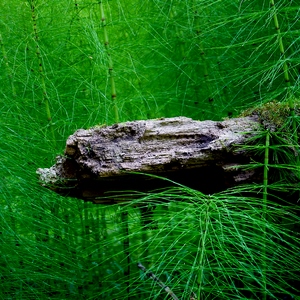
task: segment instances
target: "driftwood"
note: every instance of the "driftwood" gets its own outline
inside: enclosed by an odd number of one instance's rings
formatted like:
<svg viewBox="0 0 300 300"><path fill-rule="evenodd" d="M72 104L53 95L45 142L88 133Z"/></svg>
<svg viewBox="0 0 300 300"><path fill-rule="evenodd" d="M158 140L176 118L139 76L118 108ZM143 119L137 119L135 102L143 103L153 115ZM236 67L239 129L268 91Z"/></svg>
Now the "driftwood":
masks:
<svg viewBox="0 0 300 300"><path fill-rule="evenodd" d="M37 170L42 184L59 193L96 202L101 202L98 198L108 191L121 191L126 190L145 191L171 185L171 182L140 174L135 172L162 176L209 194L243 183L253 182L261 179L261 174L257 171L244 171L236 167L250 163L250 154L237 145L244 145L248 137L256 133L260 125L256 117L248 117L225 120L221 122L207 121L197 121L184 117L176 117L151 120L121 123L110 126L96 127L87 130L79 129L67 139L64 156L58 157L55 165L50 168Z"/></svg>

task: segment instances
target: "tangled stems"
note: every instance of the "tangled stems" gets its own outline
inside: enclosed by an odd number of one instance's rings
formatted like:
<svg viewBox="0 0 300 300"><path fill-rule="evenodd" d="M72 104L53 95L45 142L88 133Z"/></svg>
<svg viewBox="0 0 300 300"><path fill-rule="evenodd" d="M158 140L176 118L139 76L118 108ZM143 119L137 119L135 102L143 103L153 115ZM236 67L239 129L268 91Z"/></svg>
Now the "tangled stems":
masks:
<svg viewBox="0 0 300 300"><path fill-rule="evenodd" d="M49 123L52 139L53 145L56 146L56 140L53 126L52 121L52 117L50 109L49 98L47 91L45 80L45 78L43 68L43 63L40 50L39 43L39 38L37 26L37 20L35 10L35 1L31 0L31 5L30 3L31 11L31 15L33 27L34 39L36 46L36 56L38 60L38 62L39 68L38 68L40 79L42 89L43 97L43 101L45 105L46 114L48 123Z"/></svg>

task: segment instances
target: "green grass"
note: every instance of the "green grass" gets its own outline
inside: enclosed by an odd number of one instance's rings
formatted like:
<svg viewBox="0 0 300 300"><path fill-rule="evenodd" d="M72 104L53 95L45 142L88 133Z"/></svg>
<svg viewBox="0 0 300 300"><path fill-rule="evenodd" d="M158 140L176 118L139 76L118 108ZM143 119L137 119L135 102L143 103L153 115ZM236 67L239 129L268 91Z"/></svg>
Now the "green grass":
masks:
<svg viewBox="0 0 300 300"><path fill-rule="evenodd" d="M199 299L283 299L284 295L299 296L299 213L297 203L299 191L298 124L297 100L299 96L299 4L289 0L263 1L190 1L132 0L95 2L85 1L34 0L1 2L0 35L0 252L0 299L166 299L168 294L136 266L140 262L169 286L179 299L190 299L191 294ZM248 168L265 168L265 182L209 195L181 186L139 195L133 192L133 201L123 206L95 205L57 195L39 186L35 172L37 168L50 167L62 152L67 137L77 129L123 121L184 115L199 120L209 119L216 120L237 115L254 107L273 107L276 102L284 109L284 117L274 131L270 130L268 144L265 129L246 147L261 156L261 160L253 162ZM267 147L269 151L268 161L263 157Z"/></svg>

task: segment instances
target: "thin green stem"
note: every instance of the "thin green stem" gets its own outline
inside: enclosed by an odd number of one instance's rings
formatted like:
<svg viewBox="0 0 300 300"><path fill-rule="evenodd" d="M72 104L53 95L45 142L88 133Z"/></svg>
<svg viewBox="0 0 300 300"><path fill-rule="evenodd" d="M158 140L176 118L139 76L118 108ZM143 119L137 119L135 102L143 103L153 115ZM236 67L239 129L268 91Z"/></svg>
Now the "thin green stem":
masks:
<svg viewBox="0 0 300 300"><path fill-rule="evenodd" d="M103 209L102 207L101 212L99 216L99 210L96 212L98 212L97 216L98 214L98 227L101 233L101 239L104 245L103 244L102 249L98 249L98 261L105 260L108 247L104 244L107 242L109 234L108 235L106 216L108 215L109 217L109 213L104 207ZM99 236L99 240L100 242L100 238Z"/></svg>
<svg viewBox="0 0 300 300"><path fill-rule="evenodd" d="M84 238L84 244L88 239L89 238L90 224L88 210L88 203L86 202L84 202L83 211L84 209L84 230L83 234ZM83 248L85 248L85 245L83 245Z"/></svg>
<svg viewBox="0 0 300 300"><path fill-rule="evenodd" d="M265 300L267 299L267 263L266 259L267 255L266 251L267 247L267 234L266 230L267 230L266 226L267 214L267 208L268 186L268 182L269 160L269 155L270 137L270 133L271 132L267 131L265 145L264 167L263 178L263 203L262 212L263 232L262 263L262 299Z"/></svg>
<svg viewBox="0 0 300 300"><path fill-rule="evenodd" d="M203 65L203 71L204 81L207 88L207 91L208 95L207 100L211 106L212 110L212 112L214 112L214 108L213 101L214 101L212 93L212 89L209 77L209 65L207 60L205 51L201 35L200 22L199 24L200 17L199 13L195 7L194 20L195 18L196 30L196 35L199 42L198 43L198 48Z"/></svg>
<svg viewBox="0 0 300 300"><path fill-rule="evenodd" d="M206 243L208 232L209 218L208 213L209 215L209 206L210 206L209 202L207 203L206 204L206 209L204 218L202 220L202 215L200 218L200 231L202 234L200 238L198 249L199 252L200 250L199 265L197 280L198 289L197 292L197 300L200 300L201 298L202 285L204 281L204 267L205 261L204 263L206 252ZM204 230L202 227L204 223Z"/></svg>
<svg viewBox="0 0 300 300"><path fill-rule="evenodd" d="M270 4L273 14L273 18L275 27L277 34L279 47L280 53L280 57L283 61L283 72L285 81L288 89L288 93L290 93L290 89L291 85L290 81L289 70L285 53L285 48L283 43L282 34L281 32L278 18L274 0L270 0ZM288 95L290 111L291 112L291 116L293 117L295 116L294 105L294 99L292 95Z"/></svg>
<svg viewBox="0 0 300 300"><path fill-rule="evenodd" d="M35 9L35 1L31 0L31 13L32 21L33 25L34 39L36 46L36 54L38 61L39 68L38 68L42 90L43 96L43 101L45 105L46 114L48 123L50 128L52 139L54 146L56 145L56 140L52 122L52 117L50 109L49 98L47 91L45 80L45 77L43 69L43 63L40 50L39 43L39 36L37 26L37 19Z"/></svg>
<svg viewBox="0 0 300 300"><path fill-rule="evenodd" d="M144 246L144 253L143 251L144 261L148 264L150 264L149 257L149 249L148 232L147 232L151 227L151 221L153 221L153 216L151 213L151 208L148 206L142 206L144 207L140 207L141 217L141 224L142 238L142 242Z"/></svg>
<svg viewBox="0 0 300 300"><path fill-rule="evenodd" d="M130 260L129 241L129 232L128 215L128 211L122 211L121 214L121 222L124 227L123 231L124 231L123 235L124 237L123 246L124 250L125 262L124 272L125 282L127 294L128 299L129 299L130 287Z"/></svg>
<svg viewBox="0 0 300 300"><path fill-rule="evenodd" d="M179 42L179 47L182 59L184 60L186 59L186 55L184 45L185 41L182 30L179 29L177 23L175 26L175 30L177 38ZM171 20L175 20L175 18L177 15L177 13L175 9L173 4L171 4L172 6L170 10L170 18Z"/></svg>
<svg viewBox="0 0 300 300"><path fill-rule="evenodd" d="M0 34L0 44L2 52L5 65L7 72L7 73L11 87L12 91L12 95L15 100L17 96L13 78L12 71L9 65L9 61L8 60L7 55L3 41L1 33Z"/></svg>
<svg viewBox="0 0 300 300"><path fill-rule="evenodd" d="M289 69L285 53L285 48L283 43L282 34L281 32L275 5L275 0L270 0L270 4L271 8L273 11L273 17L274 23L278 38L279 47L281 58L284 62L283 63L283 68L284 78L286 83L288 96L288 99L290 114L292 121L292 136L295 147L298 147L298 139L297 126L295 110L295 98L293 94L291 92L291 85L289 73ZM298 157L297 155L296 160L298 166L300 162L299 160L299 156Z"/></svg>
<svg viewBox="0 0 300 300"><path fill-rule="evenodd" d="M110 79L111 89L111 98L113 103L114 109L115 122L119 122L119 115L117 103L117 97L115 81L114 76L114 71L113 62L110 51L108 34L107 29L106 19L104 9L103 3L101 0L99 3L101 15L101 20L103 29L104 39L104 45L106 49L107 53L108 63L108 71Z"/></svg>
<svg viewBox="0 0 300 300"><path fill-rule="evenodd" d="M281 58L284 60L283 67L285 81L287 85L288 89L290 86L290 82L288 65L286 59L284 46L281 32L280 28L274 0L270 0L270 4L273 11L273 17L274 23L278 38L278 41Z"/></svg>

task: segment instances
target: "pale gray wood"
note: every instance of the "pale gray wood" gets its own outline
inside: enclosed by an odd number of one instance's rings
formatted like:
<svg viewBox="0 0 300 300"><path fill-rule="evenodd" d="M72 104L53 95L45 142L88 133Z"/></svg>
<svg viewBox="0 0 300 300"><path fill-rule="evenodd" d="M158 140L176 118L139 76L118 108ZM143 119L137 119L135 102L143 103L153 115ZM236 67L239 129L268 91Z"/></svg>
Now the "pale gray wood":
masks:
<svg viewBox="0 0 300 300"><path fill-rule="evenodd" d="M64 156L58 157L55 165L50 168L37 170L41 183L57 192L93 201L105 191L114 190L146 190L170 184L168 182L130 174L136 172L165 176L171 179L208 193L212 193L239 184L253 181L261 175L253 171L242 171L235 166L249 163L250 155L236 145L243 145L249 136L254 135L259 129L260 125L256 117L248 117L231 119L220 122L210 121L198 121L183 117L135 121L116 124L111 126L95 127L86 130L79 129L67 139Z"/></svg>

